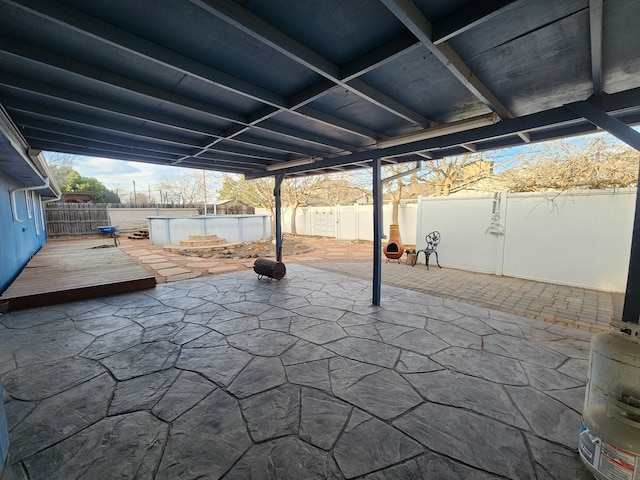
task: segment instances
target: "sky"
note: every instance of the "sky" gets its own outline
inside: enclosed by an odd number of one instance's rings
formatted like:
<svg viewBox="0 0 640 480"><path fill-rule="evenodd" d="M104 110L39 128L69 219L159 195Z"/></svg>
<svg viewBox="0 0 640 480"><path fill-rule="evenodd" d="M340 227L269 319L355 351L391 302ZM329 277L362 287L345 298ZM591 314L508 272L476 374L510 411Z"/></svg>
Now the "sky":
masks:
<svg viewBox="0 0 640 480"><path fill-rule="evenodd" d="M72 162L72 167L84 177L94 177L110 189L118 188L123 189L132 189L134 180L137 186L146 187L148 183L154 185L168 179L174 178L185 173L186 169L177 167L165 166L137 162L116 160L107 158L78 156L74 154Z"/></svg>
<svg viewBox="0 0 640 480"><path fill-rule="evenodd" d="M147 192L150 188L152 195L156 195L157 185L168 180L174 180L187 173L191 173L195 170L177 167L167 166L97 157L92 157L64 154L71 158L71 167L82 176L95 178L110 190L117 193L125 200L127 195L132 193L134 189L133 181L138 192ZM221 182L221 175L215 172L207 172L208 191L214 194ZM50 154L45 152L45 159Z"/></svg>

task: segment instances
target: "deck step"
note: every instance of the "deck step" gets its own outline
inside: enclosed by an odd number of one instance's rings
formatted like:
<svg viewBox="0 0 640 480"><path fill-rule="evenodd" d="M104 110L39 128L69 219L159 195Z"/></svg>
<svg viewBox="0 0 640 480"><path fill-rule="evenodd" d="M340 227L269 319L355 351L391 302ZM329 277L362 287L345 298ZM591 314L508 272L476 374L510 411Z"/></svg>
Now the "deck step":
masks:
<svg viewBox="0 0 640 480"><path fill-rule="evenodd" d="M149 232L148 228L144 228L126 233L126 238L133 239L148 239L149 237Z"/></svg>

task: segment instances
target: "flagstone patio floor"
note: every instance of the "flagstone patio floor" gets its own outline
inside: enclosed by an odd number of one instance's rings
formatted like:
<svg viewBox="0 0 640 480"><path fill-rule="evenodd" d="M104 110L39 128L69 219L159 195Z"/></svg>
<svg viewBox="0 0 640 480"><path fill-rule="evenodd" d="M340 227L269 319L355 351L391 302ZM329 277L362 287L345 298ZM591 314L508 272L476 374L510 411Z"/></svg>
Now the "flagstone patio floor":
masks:
<svg viewBox="0 0 640 480"><path fill-rule="evenodd" d="M371 306L371 282L293 263L282 281L260 280L249 270L163 284L152 289L0 315L0 367L11 439L9 461L1 480L106 479L353 479L590 479L576 452L591 333L584 331L383 284L382 306Z"/></svg>

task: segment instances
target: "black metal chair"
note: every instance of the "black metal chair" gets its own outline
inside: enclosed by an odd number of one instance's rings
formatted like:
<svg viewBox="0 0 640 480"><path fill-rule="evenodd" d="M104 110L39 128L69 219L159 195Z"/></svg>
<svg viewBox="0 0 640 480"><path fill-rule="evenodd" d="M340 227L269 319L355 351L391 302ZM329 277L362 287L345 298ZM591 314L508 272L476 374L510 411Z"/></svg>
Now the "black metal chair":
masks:
<svg viewBox="0 0 640 480"><path fill-rule="evenodd" d="M425 260L427 271L429 268L429 259L431 254L435 254L436 262L438 267L441 268L439 264L438 254L436 250L441 238L439 231L434 231L429 233L425 238L427 244L425 249L417 250L415 259L412 265L414 267L422 251L425 255Z"/></svg>

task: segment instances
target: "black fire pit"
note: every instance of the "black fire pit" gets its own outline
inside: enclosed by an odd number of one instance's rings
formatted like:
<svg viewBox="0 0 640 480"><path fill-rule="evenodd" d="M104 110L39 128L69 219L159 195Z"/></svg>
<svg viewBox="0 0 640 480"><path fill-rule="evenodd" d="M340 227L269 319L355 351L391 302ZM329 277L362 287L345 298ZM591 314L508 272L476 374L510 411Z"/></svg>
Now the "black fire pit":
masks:
<svg viewBox="0 0 640 480"><path fill-rule="evenodd" d="M286 268L284 263L263 258L258 258L254 263L253 268L255 273L258 274L260 280L263 277L274 278L278 280L282 279L286 273Z"/></svg>

